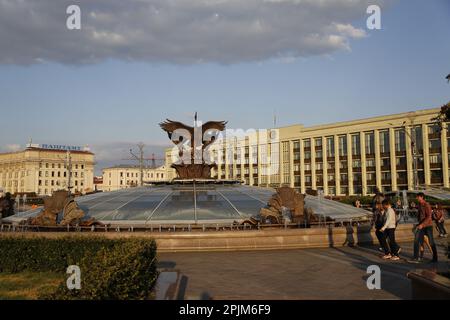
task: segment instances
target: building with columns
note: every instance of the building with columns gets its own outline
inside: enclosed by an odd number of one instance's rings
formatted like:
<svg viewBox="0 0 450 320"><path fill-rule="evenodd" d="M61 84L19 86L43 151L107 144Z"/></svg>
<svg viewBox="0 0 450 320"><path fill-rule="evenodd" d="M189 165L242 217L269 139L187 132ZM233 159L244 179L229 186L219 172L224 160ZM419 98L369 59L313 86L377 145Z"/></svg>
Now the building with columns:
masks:
<svg viewBox="0 0 450 320"><path fill-rule="evenodd" d="M94 154L86 148L55 145L35 145L29 144L24 150L16 152L4 153L0 154L0 188L4 193L9 192L13 194L18 193L34 193L37 195L51 195L53 191L71 189L72 192L85 194L94 190L93 182L94 174Z"/></svg>
<svg viewBox="0 0 450 320"><path fill-rule="evenodd" d="M243 136L221 139L210 147L211 160L218 164L218 168L213 173L215 178L242 180L246 185L276 187L286 185L305 193L308 189L321 190L327 195L369 195L374 193L377 188L385 192L409 189L415 189L415 185L449 187L449 165L448 167L450 132L446 125L442 131L431 119L437 115L440 109L431 109L344 122L307 127L296 125L263 131L246 132ZM170 168L172 162L171 155L176 153L169 150L166 153L166 167Z"/></svg>

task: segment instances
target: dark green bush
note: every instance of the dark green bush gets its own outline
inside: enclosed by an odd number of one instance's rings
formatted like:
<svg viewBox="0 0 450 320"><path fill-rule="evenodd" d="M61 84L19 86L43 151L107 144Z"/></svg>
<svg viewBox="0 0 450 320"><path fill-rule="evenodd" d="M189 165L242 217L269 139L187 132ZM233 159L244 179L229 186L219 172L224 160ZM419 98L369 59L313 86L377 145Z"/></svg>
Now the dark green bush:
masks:
<svg viewBox="0 0 450 320"><path fill-rule="evenodd" d="M113 240L96 237L65 237L57 239L52 239L40 237L33 238L17 237L0 237L0 272L4 272L17 273L25 270L30 271L47 271L64 272L69 265L75 265L79 264L86 253L94 253L103 248L111 249L119 243L125 242L122 240Z"/></svg>
<svg viewBox="0 0 450 320"><path fill-rule="evenodd" d="M84 300L140 300L149 298L150 293L155 284L158 274L156 268L156 247L153 241L140 240L128 241L117 245L113 250L102 249L95 254L85 256L80 263L81 275L81 290L68 290L65 283L61 284L55 292L41 297L42 299L63 300L79 299Z"/></svg>
<svg viewBox="0 0 450 320"><path fill-rule="evenodd" d="M68 291L65 280L53 293L42 295L40 299L55 299L59 300L78 299L86 300L109 299L115 300L128 299L146 299L153 288L158 275L156 268L156 244L153 240L141 239L127 239L113 240L96 237L66 237L57 239L39 238L18 238L0 237L0 272L43 271L51 271L64 273L69 265L78 265L81 270L81 290Z"/></svg>

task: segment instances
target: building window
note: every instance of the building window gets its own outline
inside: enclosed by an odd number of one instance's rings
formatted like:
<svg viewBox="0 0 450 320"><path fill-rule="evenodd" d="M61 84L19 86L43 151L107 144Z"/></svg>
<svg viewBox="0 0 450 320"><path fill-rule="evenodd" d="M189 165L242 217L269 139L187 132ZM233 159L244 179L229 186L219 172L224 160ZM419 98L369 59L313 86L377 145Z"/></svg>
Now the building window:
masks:
<svg viewBox="0 0 450 320"><path fill-rule="evenodd" d="M429 141L429 148L434 151L440 150L441 148L441 143L440 139L434 139Z"/></svg>
<svg viewBox="0 0 450 320"><path fill-rule="evenodd" d="M311 148L311 143L310 139L305 139L304 142L304 146L305 150L307 148Z"/></svg>
<svg viewBox="0 0 450 320"><path fill-rule="evenodd" d="M428 134L431 135L439 134L440 133L440 129L438 125L432 124L433 125L428 125Z"/></svg>
<svg viewBox="0 0 450 320"><path fill-rule="evenodd" d="M339 139L339 156L344 157L342 156L347 156L347 140L346 136L340 136Z"/></svg>
<svg viewBox="0 0 450 320"><path fill-rule="evenodd" d="M398 152L402 152L406 150L406 148L405 133L403 129L399 130L396 130L395 133L395 151Z"/></svg>
<svg viewBox="0 0 450 320"><path fill-rule="evenodd" d="M375 167L375 160L373 159L366 159L366 167Z"/></svg>
<svg viewBox="0 0 450 320"><path fill-rule="evenodd" d="M412 128L412 136L414 136L415 134L416 150L423 150L423 139L422 128L421 126L417 126L417 127Z"/></svg>
<svg viewBox="0 0 450 320"><path fill-rule="evenodd" d="M361 168L361 161L359 160L353 160L352 163L352 167L355 168Z"/></svg>
<svg viewBox="0 0 450 320"><path fill-rule="evenodd" d="M367 182L374 182L376 178L375 177L375 173L366 173L366 178Z"/></svg>
<svg viewBox="0 0 450 320"><path fill-rule="evenodd" d="M430 163L433 164L441 164L442 162L442 156L439 154L435 154L437 155L430 155Z"/></svg>
<svg viewBox="0 0 450 320"><path fill-rule="evenodd" d="M326 142L327 140L327 157L333 157L335 156L335 152L334 137L327 137Z"/></svg>
<svg viewBox="0 0 450 320"><path fill-rule="evenodd" d="M390 150L389 131L383 131L379 133L380 137L380 152L383 154L389 153L390 151Z"/></svg>
<svg viewBox="0 0 450 320"><path fill-rule="evenodd" d="M315 141L315 147L322 147L322 138L316 138Z"/></svg>
<svg viewBox="0 0 450 320"><path fill-rule="evenodd" d="M360 136L359 134L355 134L351 136L352 146L352 154L353 156L357 156L360 155L361 146L360 141Z"/></svg>
<svg viewBox="0 0 450 320"><path fill-rule="evenodd" d="M365 153L369 155L371 155L375 153L375 149L374 134L373 132L369 133L366 133L365 136Z"/></svg>

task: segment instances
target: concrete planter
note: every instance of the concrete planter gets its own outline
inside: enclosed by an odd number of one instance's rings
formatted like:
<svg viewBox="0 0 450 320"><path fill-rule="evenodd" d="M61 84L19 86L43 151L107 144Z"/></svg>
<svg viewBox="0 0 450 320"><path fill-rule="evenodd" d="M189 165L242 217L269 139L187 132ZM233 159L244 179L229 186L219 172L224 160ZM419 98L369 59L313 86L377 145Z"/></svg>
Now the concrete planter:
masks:
<svg viewBox="0 0 450 320"><path fill-rule="evenodd" d="M440 275L435 272L428 270L417 270L412 272L408 273L407 277L411 280L412 288L412 299L417 300L450 300L450 279L446 277Z"/></svg>

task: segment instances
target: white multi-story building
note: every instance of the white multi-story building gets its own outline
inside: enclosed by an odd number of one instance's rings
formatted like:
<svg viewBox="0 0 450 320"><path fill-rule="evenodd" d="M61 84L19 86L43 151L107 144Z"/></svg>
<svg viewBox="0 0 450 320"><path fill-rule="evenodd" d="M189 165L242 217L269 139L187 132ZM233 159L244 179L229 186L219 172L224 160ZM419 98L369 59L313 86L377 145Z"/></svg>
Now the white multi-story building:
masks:
<svg viewBox="0 0 450 320"><path fill-rule="evenodd" d="M29 144L23 151L4 153L0 154L0 188L3 192L18 193L35 193L38 195L51 195L53 191L60 190L66 190L70 188L72 192L85 194L94 190L93 182L94 172L94 154L85 148L79 147L70 147L58 145L33 145Z"/></svg>
<svg viewBox="0 0 450 320"><path fill-rule="evenodd" d="M121 165L103 169L103 178L102 191L112 191L134 187L141 185L141 172L139 166L127 166ZM168 181L167 171L165 166L154 168L144 168L143 173L143 183L148 184Z"/></svg>
<svg viewBox="0 0 450 320"><path fill-rule="evenodd" d="M440 109L430 109L351 121L306 127L300 124L268 130L265 134L253 133L217 141L211 148L213 161L219 166L212 174L216 179L241 180L247 185L276 187L285 185L290 186L304 193L308 190L322 190L327 195L366 195L373 194L377 188L384 192L412 189L417 185L450 187L449 158L450 134L449 126L445 123L442 131L432 119L439 113ZM168 149L166 153L166 165L168 168L173 161L170 155L177 154ZM416 151L416 161L414 161L413 145Z"/></svg>

